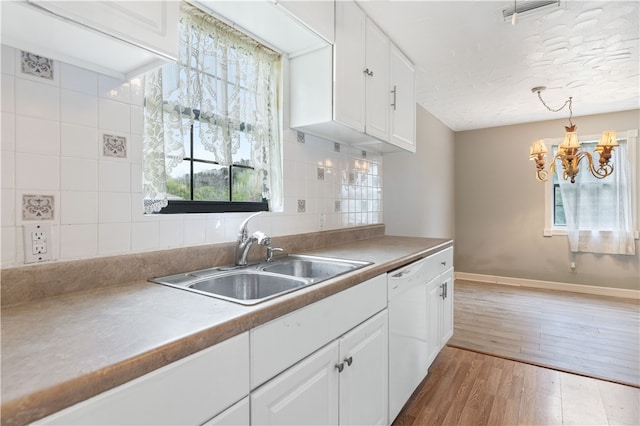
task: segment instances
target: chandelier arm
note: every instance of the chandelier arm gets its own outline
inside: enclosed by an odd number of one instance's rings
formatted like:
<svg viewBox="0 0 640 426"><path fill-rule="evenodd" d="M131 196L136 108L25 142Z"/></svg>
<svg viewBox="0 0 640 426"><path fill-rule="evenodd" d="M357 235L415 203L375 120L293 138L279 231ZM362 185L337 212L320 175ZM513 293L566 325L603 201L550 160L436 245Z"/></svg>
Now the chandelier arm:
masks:
<svg viewBox="0 0 640 426"><path fill-rule="evenodd" d="M591 173L594 177L598 179L602 179L612 174L614 170L613 165L608 163L604 164L600 164L597 168L594 166L593 159L592 155L588 152L581 152L580 159L586 157L588 161L588 168Z"/></svg>

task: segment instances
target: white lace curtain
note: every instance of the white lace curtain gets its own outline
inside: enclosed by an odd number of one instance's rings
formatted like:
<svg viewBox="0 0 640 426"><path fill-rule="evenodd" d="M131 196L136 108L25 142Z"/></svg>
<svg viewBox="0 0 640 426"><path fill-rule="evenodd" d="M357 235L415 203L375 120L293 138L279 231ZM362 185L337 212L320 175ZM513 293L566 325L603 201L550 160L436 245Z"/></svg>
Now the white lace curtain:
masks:
<svg viewBox="0 0 640 426"><path fill-rule="evenodd" d="M207 151L211 153L211 159L224 166L230 165L241 144L250 144L250 165L263 176L263 196L270 201L271 210L279 210L282 205L282 176L278 97L278 88L280 81L280 55L204 12L183 2L181 6L179 59L177 64L168 64L145 75L145 100L143 158L143 182L145 213L155 213L167 205L166 176L184 159L184 144L195 118L200 120L199 137Z"/></svg>
<svg viewBox="0 0 640 426"><path fill-rule="evenodd" d="M562 167L556 167L563 203L571 252L584 252L631 255L635 255L634 229L632 214L632 185L629 157L629 147L626 141L619 141L620 146L615 148L613 155L615 170L611 175L601 180L595 179L586 168L586 164L582 166L574 184L562 179ZM593 146L583 144L584 148L592 152ZM594 163L598 161L595 154Z"/></svg>

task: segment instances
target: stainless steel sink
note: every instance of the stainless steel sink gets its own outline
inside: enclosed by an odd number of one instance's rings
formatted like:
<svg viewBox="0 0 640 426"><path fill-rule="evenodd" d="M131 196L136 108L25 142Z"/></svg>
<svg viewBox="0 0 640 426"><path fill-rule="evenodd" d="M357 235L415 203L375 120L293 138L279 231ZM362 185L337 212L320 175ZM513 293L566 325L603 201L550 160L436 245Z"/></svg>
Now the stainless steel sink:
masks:
<svg viewBox="0 0 640 426"><path fill-rule="evenodd" d="M370 264L371 263L365 262L336 259L321 257L301 255L290 255L282 259L261 267L261 270L274 273L283 274L288 276L301 277L307 278L315 282L325 280L334 277Z"/></svg>
<svg viewBox="0 0 640 426"><path fill-rule="evenodd" d="M369 262L304 255L290 255L270 262L266 262L240 267L229 265L151 279L150 281L169 286L246 305L253 305L273 298L369 265Z"/></svg>
<svg viewBox="0 0 640 426"><path fill-rule="evenodd" d="M188 288L203 293L244 304L251 305L302 287L308 284L306 280L290 277L284 277L279 275L267 274L256 271L235 271L227 273L213 276L202 279L187 285Z"/></svg>

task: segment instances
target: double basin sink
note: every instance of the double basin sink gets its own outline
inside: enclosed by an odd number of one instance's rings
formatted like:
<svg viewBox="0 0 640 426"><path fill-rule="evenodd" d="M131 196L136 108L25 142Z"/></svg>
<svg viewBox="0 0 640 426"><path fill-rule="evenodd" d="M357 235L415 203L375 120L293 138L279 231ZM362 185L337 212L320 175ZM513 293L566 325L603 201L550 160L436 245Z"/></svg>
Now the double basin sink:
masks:
<svg viewBox="0 0 640 426"><path fill-rule="evenodd" d="M150 281L157 283L245 305L253 305L291 292L363 267L372 264L370 262L306 255L290 255L271 261L245 266L223 266L151 279Z"/></svg>

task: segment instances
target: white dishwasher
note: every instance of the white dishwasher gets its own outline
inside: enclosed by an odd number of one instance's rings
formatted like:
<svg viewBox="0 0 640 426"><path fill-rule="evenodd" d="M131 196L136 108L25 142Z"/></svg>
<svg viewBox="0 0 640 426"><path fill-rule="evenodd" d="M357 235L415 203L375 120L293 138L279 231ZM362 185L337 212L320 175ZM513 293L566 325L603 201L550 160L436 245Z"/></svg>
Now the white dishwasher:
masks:
<svg viewBox="0 0 640 426"><path fill-rule="evenodd" d="M430 264L429 258L425 258L390 272L387 274L388 294L389 338L389 420L393 421L416 388L427 374L428 365L427 294L427 285L430 275L427 269Z"/></svg>

